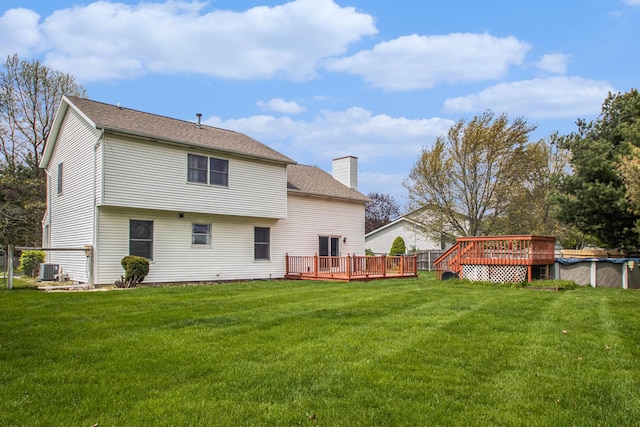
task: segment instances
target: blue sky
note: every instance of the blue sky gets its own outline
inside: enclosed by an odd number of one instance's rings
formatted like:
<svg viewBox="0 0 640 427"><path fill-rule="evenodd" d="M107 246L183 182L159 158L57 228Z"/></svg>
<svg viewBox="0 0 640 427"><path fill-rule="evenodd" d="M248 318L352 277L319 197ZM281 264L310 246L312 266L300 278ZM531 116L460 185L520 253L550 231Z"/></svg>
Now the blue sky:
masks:
<svg viewBox="0 0 640 427"><path fill-rule="evenodd" d="M595 119L608 92L624 92L640 86L640 0L437 1L381 0L273 0L151 1L3 0L0 6L0 54L2 58L17 52L22 59L39 59L50 67L72 74L87 88L90 99L192 121L201 112L205 123L245 133L303 164L318 166L330 172L332 158L351 154L359 158L359 190L366 194L371 191L390 193L401 205L407 201L403 182L424 147L428 147L458 119L474 117L487 109L525 119L538 126L533 138L543 138L558 130L563 135L575 131L577 118Z"/></svg>

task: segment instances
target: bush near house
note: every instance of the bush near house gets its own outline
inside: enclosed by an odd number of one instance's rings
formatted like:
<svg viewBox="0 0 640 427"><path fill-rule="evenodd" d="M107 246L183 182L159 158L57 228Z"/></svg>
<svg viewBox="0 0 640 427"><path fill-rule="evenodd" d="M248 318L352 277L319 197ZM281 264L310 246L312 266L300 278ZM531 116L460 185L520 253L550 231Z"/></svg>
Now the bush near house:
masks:
<svg viewBox="0 0 640 427"><path fill-rule="evenodd" d="M21 252L20 260L20 264L18 268L19 271L26 276L33 277L38 276L39 272L39 267L41 263L44 263L45 259L45 254L43 251L33 250L25 250Z"/></svg>
<svg viewBox="0 0 640 427"><path fill-rule="evenodd" d="M149 260L143 257L130 255L125 257L121 260L121 264L125 271L125 275L115 282L115 286L126 288L134 287L138 284L141 283L149 272Z"/></svg>

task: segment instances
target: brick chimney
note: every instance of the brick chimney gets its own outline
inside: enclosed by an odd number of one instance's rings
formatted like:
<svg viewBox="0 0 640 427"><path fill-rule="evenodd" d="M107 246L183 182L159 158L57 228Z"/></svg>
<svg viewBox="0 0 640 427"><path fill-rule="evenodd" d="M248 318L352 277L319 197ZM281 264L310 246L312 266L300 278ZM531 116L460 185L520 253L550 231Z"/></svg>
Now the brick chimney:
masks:
<svg viewBox="0 0 640 427"><path fill-rule="evenodd" d="M351 156L347 156L338 158L332 160L332 174L333 178L350 188L357 189L357 157Z"/></svg>

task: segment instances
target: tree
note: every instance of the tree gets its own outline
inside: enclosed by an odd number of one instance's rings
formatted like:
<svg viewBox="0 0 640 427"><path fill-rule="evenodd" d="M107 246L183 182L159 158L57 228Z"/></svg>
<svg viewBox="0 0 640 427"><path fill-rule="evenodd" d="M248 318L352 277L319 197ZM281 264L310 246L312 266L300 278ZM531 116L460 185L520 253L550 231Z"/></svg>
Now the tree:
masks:
<svg viewBox="0 0 640 427"><path fill-rule="evenodd" d="M73 76L47 67L37 60L30 61L20 60L17 54L8 57L0 74L0 154L7 167L7 171L15 171L19 164L27 165L35 177L42 177L45 173L38 167L45 144L52 127L56 109L63 95L87 96L85 89L75 81Z"/></svg>
<svg viewBox="0 0 640 427"><path fill-rule="evenodd" d="M4 246L10 243L20 245L37 246L41 240L40 226L46 203L46 179L39 165L46 141L52 128L56 109L64 95L86 96L86 91L72 76L49 68L35 60L30 62L19 59L17 55L8 57L0 74L0 245Z"/></svg>
<svg viewBox="0 0 640 427"><path fill-rule="evenodd" d="M629 154L622 157L620 162L618 162L616 166L622 177L626 187L626 194L628 199L632 206L632 209L635 214L640 214L640 147L635 146L631 146ZM640 224L636 223L636 232L640 228Z"/></svg>
<svg viewBox="0 0 640 427"><path fill-rule="evenodd" d="M11 173L6 173L4 168L0 168L0 246L4 247L9 244L28 246L38 246L42 236L40 226L46 206L43 179L32 176L31 172L23 165L18 165L17 169Z"/></svg>
<svg viewBox="0 0 640 427"><path fill-rule="evenodd" d="M399 236L394 239L389 254L392 256L404 255L406 252L406 246L404 241L402 237Z"/></svg>
<svg viewBox="0 0 640 427"><path fill-rule="evenodd" d="M640 94L635 88L627 93L609 94L603 104L600 116L595 120L588 123L584 120L577 120L578 131L560 138L560 144L571 152L571 172L560 177L553 198L555 205L554 215L562 222L572 225L603 246L610 248L623 248L629 250L637 250L640 242L637 227L640 218L629 196L633 188L628 188L624 180L625 168L620 166L634 153L633 147L640 147Z"/></svg>
<svg viewBox="0 0 640 427"><path fill-rule="evenodd" d="M532 203L542 200L540 182L548 166L549 154L548 145L543 142L529 143L529 136L536 128L521 117L510 122L506 114L496 115L489 110L469 121L461 119L450 128L446 136L439 136L431 149L424 148L404 184L408 191L411 204L422 212L420 222L426 225L425 234L436 239L441 239L443 235L472 236L486 234L523 234L533 228L528 222Z"/></svg>
<svg viewBox="0 0 640 427"><path fill-rule="evenodd" d="M391 195L375 192L370 192L367 196L371 201L366 204L365 209L365 233L368 233L381 227L387 224L400 215L401 213L399 206L395 200Z"/></svg>

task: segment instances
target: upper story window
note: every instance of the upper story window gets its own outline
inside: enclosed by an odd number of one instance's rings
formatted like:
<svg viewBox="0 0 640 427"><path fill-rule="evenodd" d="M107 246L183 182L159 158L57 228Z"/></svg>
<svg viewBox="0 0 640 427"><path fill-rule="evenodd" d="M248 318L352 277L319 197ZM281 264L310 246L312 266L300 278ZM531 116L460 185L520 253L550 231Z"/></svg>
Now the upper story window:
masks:
<svg viewBox="0 0 640 427"><path fill-rule="evenodd" d="M188 182L192 182L223 186L228 187L228 160L192 154L188 154Z"/></svg>
<svg viewBox="0 0 640 427"><path fill-rule="evenodd" d="M57 194L62 194L63 188L63 164L62 162L58 164L57 179Z"/></svg>

